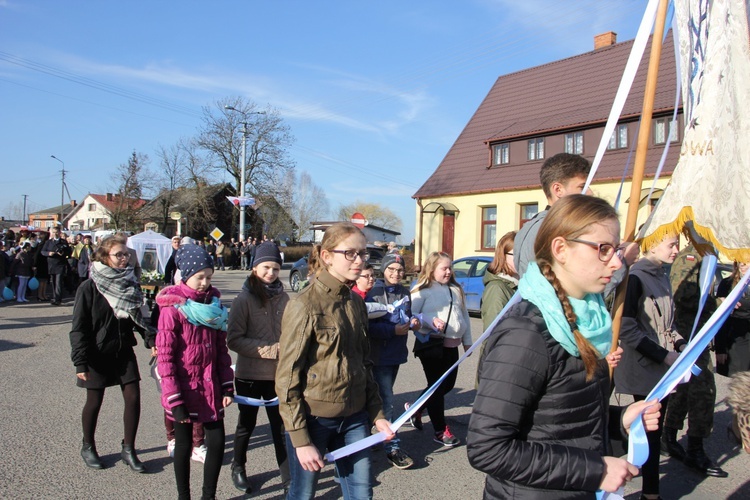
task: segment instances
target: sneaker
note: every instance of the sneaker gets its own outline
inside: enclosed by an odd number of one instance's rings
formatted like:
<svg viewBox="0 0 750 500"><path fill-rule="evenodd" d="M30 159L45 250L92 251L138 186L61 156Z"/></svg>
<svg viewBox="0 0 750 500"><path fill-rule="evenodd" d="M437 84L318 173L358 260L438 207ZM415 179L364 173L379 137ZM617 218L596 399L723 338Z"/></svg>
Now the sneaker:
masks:
<svg viewBox="0 0 750 500"><path fill-rule="evenodd" d="M400 449L395 449L386 455L388 460L398 469L406 469L412 467L414 463L413 459Z"/></svg>
<svg viewBox="0 0 750 500"><path fill-rule="evenodd" d="M423 411L419 410L412 415L409 420L411 426L419 430L423 430L422 416L422 412ZM404 406L405 410L409 410L411 403L407 402Z"/></svg>
<svg viewBox="0 0 750 500"><path fill-rule="evenodd" d="M168 440L167 446L167 450L168 456L173 458L174 457L175 439L170 439L172 440Z"/></svg>
<svg viewBox="0 0 750 500"><path fill-rule="evenodd" d="M193 447L191 457L191 459L197 462L204 463L205 461L207 449L204 444L197 447Z"/></svg>
<svg viewBox="0 0 750 500"><path fill-rule="evenodd" d="M442 445L447 447L451 447L456 446L460 444L460 440L453 435L450 431L449 427L446 426L445 431L435 433L433 440L438 443Z"/></svg>

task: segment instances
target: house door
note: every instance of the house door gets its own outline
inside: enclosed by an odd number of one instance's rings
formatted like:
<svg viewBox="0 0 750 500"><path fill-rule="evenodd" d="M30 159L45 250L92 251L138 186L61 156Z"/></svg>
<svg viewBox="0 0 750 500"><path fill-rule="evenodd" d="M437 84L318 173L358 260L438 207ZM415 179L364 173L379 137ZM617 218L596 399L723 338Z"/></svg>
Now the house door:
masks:
<svg viewBox="0 0 750 500"><path fill-rule="evenodd" d="M444 212L443 219L443 228L442 247L441 251L444 252L453 257L454 245L454 235L455 213L448 213Z"/></svg>

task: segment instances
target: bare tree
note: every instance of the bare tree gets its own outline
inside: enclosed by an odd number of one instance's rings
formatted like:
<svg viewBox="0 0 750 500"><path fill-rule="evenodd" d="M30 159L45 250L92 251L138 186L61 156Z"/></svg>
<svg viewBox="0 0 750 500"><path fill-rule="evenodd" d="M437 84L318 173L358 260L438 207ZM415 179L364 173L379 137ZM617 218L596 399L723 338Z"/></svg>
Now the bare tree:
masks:
<svg viewBox="0 0 750 500"><path fill-rule="evenodd" d="M385 207L378 203L374 203L357 200L353 203L342 205L338 208L337 216L339 220L349 220L353 214L358 212L364 215L367 220L372 224L380 227L393 230L398 232L401 231L403 224L401 218L389 208Z"/></svg>
<svg viewBox="0 0 750 500"><path fill-rule="evenodd" d="M180 198L180 204L188 219L189 227L198 232L208 232L215 223L216 217L208 187L208 178L211 170L207 161L199 152L198 140L182 140L179 145L185 157L186 185Z"/></svg>
<svg viewBox="0 0 750 500"><path fill-rule="evenodd" d="M147 166L149 159L147 155L134 151L126 163L122 164L116 170L115 179L117 183L114 207L111 211L111 219L116 229L126 230L135 228L138 209L143 205L142 197L144 191L148 184L146 180L148 176Z"/></svg>
<svg viewBox="0 0 750 500"><path fill-rule="evenodd" d="M297 225L297 239L301 241L312 240L311 223L328 217L330 210L329 202L324 190L314 182L308 172L302 172L298 177L294 175L294 185L292 191L290 214Z"/></svg>
<svg viewBox="0 0 750 500"><path fill-rule="evenodd" d="M182 140L169 148L159 145L157 151L157 155L160 160L160 165L159 172L156 176L156 181L158 188L158 205L161 221L160 227L167 227L169 216L171 209L176 203L178 195L177 188L184 187L187 179L187 167L186 152L184 146L185 140Z"/></svg>
<svg viewBox="0 0 750 500"><path fill-rule="evenodd" d="M294 163L288 155L287 149L295 140L277 111L270 108L262 110L254 102L238 97L221 99L212 107L203 107L203 123L196 141L196 145L208 152L211 169L228 172L232 176L237 193L241 192L241 172L242 138L243 130L247 130L247 151L245 164L246 182L252 186L251 192L268 196L276 196L277 186L274 182L278 177L294 170ZM227 109L230 107L238 111Z"/></svg>

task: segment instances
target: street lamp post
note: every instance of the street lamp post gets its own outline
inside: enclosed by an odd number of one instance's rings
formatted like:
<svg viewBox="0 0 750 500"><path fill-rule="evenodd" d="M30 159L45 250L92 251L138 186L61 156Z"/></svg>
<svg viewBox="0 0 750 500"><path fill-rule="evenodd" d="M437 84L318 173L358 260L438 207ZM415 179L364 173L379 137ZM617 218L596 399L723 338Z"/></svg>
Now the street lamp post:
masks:
<svg viewBox="0 0 750 500"><path fill-rule="evenodd" d="M52 158L58 161L62 164L62 178L61 195L60 218L60 228L61 232L64 228L63 226L64 206L64 201L65 179L65 165L63 161L58 158L54 155L51 155L51 159Z"/></svg>
<svg viewBox="0 0 750 500"><path fill-rule="evenodd" d="M243 127L242 134L241 170L240 191L240 200L239 236L238 241L244 241L245 237L245 228L246 206L243 204L244 202L246 181L246 156L247 138L249 134L247 121L242 122ZM247 120L247 114L265 114L264 111L247 113L231 106L225 105L225 109L238 112L242 114L244 119Z"/></svg>

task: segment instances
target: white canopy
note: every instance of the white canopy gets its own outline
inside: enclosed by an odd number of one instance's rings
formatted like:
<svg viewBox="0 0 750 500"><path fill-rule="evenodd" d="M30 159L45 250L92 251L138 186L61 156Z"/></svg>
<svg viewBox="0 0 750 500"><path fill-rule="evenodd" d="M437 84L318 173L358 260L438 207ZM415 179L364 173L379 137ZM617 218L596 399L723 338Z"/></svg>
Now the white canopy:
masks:
<svg viewBox="0 0 750 500"><path fill-rule="evenodd" d="M158 270L158 272L163 274L165 269L166 264L172 253L171 240L164 236L151 230L147 230L129 237L127 242L127 246L135 250L137 255L138 260L144 272Z"/></svg>

